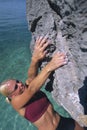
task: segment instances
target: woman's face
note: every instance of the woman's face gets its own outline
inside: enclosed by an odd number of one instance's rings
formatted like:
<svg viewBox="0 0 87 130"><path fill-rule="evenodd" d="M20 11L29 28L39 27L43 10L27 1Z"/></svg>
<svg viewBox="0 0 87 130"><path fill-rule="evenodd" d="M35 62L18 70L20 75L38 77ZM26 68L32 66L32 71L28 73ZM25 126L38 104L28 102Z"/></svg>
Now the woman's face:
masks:
<svg viewBox="0 0 87 130"><path fill-rule="evenodd" d="M23 93L25 89L25 85L20 81L16 80L10 80L8 83L8 88L7 89L9 93L8 97L9 96L11 97L14 96L19 95Z"/></svg>

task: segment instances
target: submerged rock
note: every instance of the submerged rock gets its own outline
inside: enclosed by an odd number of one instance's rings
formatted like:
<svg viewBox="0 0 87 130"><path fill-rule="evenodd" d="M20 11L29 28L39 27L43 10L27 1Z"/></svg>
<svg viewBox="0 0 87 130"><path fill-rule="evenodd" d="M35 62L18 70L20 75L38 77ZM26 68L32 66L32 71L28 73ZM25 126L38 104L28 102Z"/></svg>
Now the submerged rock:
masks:
<svg viewBox="0 0 87 130"><path fill-rule="evenodd" d="M48 49L49 53L39 66L43 67L45 63L46 63L50 60L52 56L55 51L62 51L66 53L67 53L68 59L68 64L60 68L50 75L50 76L45 85L45 88L52 93L52 95L56 102L64 107L72 117L74 119L82 126L86 126L87 127L87 92L87 44L87 1L85 0L26 0L27 12L27 19L28 23L30 32L31 30L32 36L31 47L31 51L33 51L33 49L36 37L39 35L39 36L44 35L48 35L48 36L52 43L51 44L47 49ZM49 88L48 90L48 86L50 86Z"/></svg>

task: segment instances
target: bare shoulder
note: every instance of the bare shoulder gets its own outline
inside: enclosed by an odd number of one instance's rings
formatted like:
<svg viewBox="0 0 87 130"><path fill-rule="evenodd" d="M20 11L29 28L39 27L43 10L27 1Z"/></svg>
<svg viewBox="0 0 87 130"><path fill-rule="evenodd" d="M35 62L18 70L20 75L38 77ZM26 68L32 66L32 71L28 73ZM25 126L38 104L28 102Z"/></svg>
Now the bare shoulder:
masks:
<svg viewBox="0 0 87 130"><path fill-rule="evenodd" d="M17 95L12 98L11 104L13 108L17 111L21 110L24 105L30 100L32 96L31 92L28 91L30 90L26 88L24 92L21 94Z"/></svg>

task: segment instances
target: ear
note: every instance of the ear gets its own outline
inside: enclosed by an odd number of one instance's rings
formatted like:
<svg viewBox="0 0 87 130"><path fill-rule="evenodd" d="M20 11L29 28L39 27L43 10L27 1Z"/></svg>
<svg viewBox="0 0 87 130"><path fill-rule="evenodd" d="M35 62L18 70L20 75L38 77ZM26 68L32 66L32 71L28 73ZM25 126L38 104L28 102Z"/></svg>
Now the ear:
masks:
<svg viewBox="0 0 87 130"><path fill-rule="evenodd" d="M6 98L6 102L9 103L11 102L9 100L7 96Z"/></svg>

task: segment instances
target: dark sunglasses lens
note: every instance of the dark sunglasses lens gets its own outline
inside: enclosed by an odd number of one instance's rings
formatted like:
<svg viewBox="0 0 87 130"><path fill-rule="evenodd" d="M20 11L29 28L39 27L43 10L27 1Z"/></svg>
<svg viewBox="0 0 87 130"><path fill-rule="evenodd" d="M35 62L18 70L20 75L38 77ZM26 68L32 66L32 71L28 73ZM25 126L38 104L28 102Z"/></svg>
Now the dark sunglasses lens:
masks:
<svg viewBox="0 0 87 130"><path fill-rule="evenodd" d="M17 90L18 86L19 85L15 85L15 89L13 90Z"/></svg>
<svg viewBox="0 0 87 130"><path fill-rule="evenodd" d="M21 81L17 80L16 79L16 83L19 83Z"/></svg>

